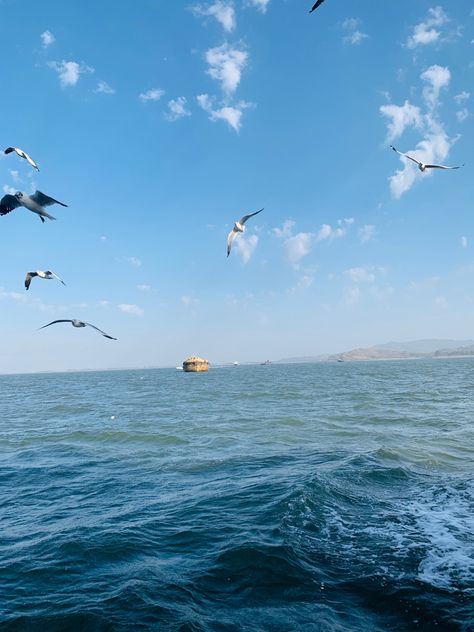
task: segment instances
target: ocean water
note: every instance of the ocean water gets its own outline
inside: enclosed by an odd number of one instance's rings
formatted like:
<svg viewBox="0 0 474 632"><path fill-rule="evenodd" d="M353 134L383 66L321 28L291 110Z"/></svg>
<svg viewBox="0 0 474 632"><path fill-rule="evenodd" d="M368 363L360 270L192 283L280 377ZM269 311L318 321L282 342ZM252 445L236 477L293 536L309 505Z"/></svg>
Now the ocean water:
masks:
<svg viewBox="0 0 474 632"><path fill-rule="evenodd" d="M250 366L211 369L208 374L184 374L173 369L1 376L0 469L0 629L34 631L142 630L199 631L356 631L474 631L474 359L428 361Z"/></svg>

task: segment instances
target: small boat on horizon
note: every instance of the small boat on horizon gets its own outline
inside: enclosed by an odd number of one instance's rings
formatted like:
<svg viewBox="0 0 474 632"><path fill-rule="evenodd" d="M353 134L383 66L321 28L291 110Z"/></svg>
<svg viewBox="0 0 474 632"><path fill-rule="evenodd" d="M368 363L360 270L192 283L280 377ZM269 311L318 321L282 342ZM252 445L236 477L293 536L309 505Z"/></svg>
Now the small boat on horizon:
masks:
<svg viewBox="0 0 474 632"><path fill-rule="evenodd" d="M231 364L233 364L233 366L239 366L239 362L237 361L235 361Z"/></svg>
<svg viewBox="0 0 474 632"><path fill-rule="evenodd" d="M270 365L271 363L271 361L270 360L266 360L266 361L260 363L261 366Z"/></svg>

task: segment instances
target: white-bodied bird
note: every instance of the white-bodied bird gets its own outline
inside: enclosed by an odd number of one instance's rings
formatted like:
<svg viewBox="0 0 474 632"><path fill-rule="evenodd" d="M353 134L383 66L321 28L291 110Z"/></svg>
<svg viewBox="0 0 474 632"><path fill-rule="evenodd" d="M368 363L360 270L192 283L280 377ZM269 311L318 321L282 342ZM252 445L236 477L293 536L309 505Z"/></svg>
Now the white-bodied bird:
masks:
<svg viewBox="0 0 474 632"><path fill-rule="evenodd" d="M79 328L83 328L87 326L91 327L97 331L102 335L107 338L113 340L117 340L117 339L107 334L101 330L97 327L89 323L80 320L74 319L62 319L60 320L56 320L49 323L39 328L40 329L45 328L57 323L71 323L73 327Z"/></svg>
<svg viewBox="0 0 474 632"><path fill-rule="evenodd" d="M66 285L64 281L57 275L53 272L49 270L44 271L40 270L36 270L38 271L27 272L25 279L25 287L27 291L30 286L32 278L37 277L50 280L54 278L58 280L64 285Z"/></svg>
<svg viewBox="0 0 474 632"><path fill-rule="evenodd" d="M38 166L36 162L25 152L21 149L16 147L9 147L4 150L4 154L9 154L13 152L14 152L20 157L24 159L34 168L38 171L40 171Z"/></svg>
<svg viewBox="0 0 474 632"><path fill-rule="evenodd" d="M263 208L258 211L244 216L239 221L235 222L234 226L231 232L229 233L227 243L227 256L231 255L230 254L233 241L238 234L245 232L245 224L248 219L256 215L264 210Z"/></svg>
<svg viewBox="0 0 474 632"><path fill-rule="evenodd" d="M393 150L400 155L405 157L413 162L417 164L421 172L425 172L428 169L442 169L446 170L457 169L465 165L455 166L447 166L435 164L425 164L416 159L409 155L401 152L397 150L394 146L390 145Z"/></svg>
<svg viewBox="0 0 474 632"><path fill-rule="evenodd" d="M35 213L38 214L42 222L44 222L46 217L51 220L55 220L56 218L46 212L45 207L55 204L58 204L64 207L67 207L67 205L44 194L37 190L34 194L30 195L21 192L17 192L13 195L9 194L5 195L0 201L0 215L5 215L12 211L17 207L22 206Z"/></svg>

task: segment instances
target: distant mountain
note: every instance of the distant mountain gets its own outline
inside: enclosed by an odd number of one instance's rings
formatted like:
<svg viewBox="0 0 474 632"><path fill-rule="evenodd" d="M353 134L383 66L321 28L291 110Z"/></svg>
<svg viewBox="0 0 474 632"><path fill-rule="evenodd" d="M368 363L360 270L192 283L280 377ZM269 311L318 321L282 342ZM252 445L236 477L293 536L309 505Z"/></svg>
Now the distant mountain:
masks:
<svg viewBox="0 0 474 632"><path fill-rule="evenodd" d="M419 340L404 342L387 342L389 343L375 345L373 349L396 351L411 353L434 353L441 349L447 349L467 347L474 345L474 340L461 340L439 339L423 339Z"/></svg>
<svg viewBox="0 0 474 632"><path fill-rule="evenodd" d="M474 355L474 340L427 339L409 341L407 342L390 342L367 348L358 348L336 354L287 358L277 361L281 363L300 363L332 361L382 360L399 359L411 359L429 357L454 357Z"/></svg>

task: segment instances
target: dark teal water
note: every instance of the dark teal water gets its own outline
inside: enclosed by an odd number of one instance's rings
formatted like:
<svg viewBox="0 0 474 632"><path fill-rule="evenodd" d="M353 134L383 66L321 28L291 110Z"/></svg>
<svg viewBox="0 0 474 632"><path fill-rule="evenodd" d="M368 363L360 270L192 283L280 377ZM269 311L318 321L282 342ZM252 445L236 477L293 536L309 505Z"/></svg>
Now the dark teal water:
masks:
<svg viewBox="0 0 474 632"><path fill-rule="evenodd" d="M129 371L0 377L1 401L0 448L0 628L4 630L82 631L86 630L259 631L350 631L474 630L474 360L253 366L210 370L209 374L185 374L172 370Z"/></svg>

